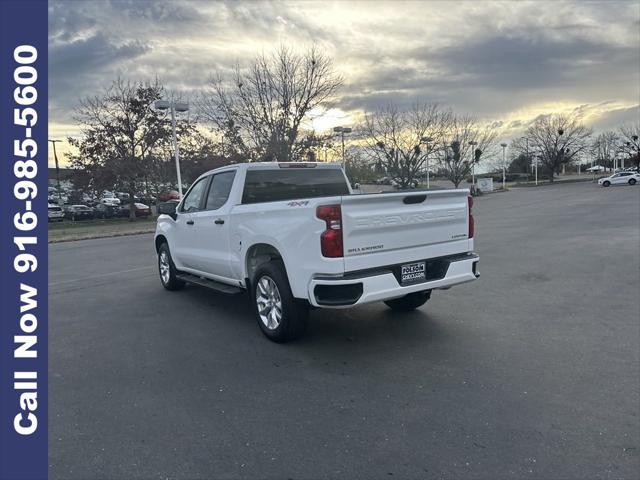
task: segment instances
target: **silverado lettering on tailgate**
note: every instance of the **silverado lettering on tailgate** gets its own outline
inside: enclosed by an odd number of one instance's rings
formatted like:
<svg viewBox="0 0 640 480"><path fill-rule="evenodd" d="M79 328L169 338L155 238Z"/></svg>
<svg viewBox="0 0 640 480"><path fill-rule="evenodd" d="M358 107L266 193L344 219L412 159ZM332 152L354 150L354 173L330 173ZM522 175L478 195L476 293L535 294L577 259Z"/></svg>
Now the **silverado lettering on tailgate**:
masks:
<svg viewBox="0 0 640 480"><path fill-rule="evenodd" d="M354 227L357 229L368 228L380 226L404 225L413 224L428 223L446 220L461 219L466 218L467 211L466 208L459 208L457 209L451 209L412 213L408 214L378 215L368 216L356 218Z"/></svg>

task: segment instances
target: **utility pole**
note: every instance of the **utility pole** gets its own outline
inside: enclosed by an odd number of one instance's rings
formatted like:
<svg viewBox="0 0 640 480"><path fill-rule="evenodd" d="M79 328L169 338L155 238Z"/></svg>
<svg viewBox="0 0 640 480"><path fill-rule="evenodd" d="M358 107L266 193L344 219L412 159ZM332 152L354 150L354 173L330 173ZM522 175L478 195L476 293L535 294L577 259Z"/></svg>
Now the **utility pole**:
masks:
<svg viewBox="0 0 640 480"><path fill-rule="evenodd" d="M49 139L48 142L52 143L53 147L54 156L55 164L56 177L58 197L58 204L62 206L62 202L60 189L59 168L59 164L56 151L56 147L55 144L59 142L61 142L61 140L55 140Z"/></svg>

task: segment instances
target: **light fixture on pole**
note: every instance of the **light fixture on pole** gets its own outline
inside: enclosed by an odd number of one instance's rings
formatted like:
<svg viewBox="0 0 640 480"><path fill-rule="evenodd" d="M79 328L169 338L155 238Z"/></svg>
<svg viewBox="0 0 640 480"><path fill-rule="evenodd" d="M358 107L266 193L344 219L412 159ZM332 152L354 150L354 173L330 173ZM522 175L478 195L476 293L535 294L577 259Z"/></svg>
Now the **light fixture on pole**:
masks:
<svg viewBox="0 0 640 480"><path fill-rule="evenodd" d="M474 148L477 144L477 142L472 140L467 143L471 146L471 151L472 173L472 187L475 192L475 159Z"/></svg>
<svg viewBox="0 0 640 480"><path fill-rule="evenodd" d="M427 189L431 188L430 187L430 179L429 158L429 144L433 139L430 137L421 137L421 138L420 142L425 144L426 146L425 162L426 164L427 185Z"/></svg>
<svg viewBox="0 0 640 480"><path fill-rule="evenodd" d="M334 127L333 131L341 134L342 152L342 164L343 168L346 168L345 155L345 148L344 135L352 132L352 128L347 127L337 126L338 127Z"/></svg>
<svg viewBox="0 0 640 480"><path fill-rule="evenodd" d="M154 103L155 108L159 110L170 110L172 125L173 145L177 176L178 190L180 198L182 198L182 188L180 168L179 157L179 152L176 129L176 112L185 112L189 110L189 104L185 102L181 102L162 100L156 100Z"/></svg>
<svg viewBox="0 0 640 480"><path fill-rule="evenodd" d="M502 182L502 187L504 191L506 188L506 149L507 145L506 143L502 143L500 144L503 150L503 166L502 171L503 169Z"/></svg>

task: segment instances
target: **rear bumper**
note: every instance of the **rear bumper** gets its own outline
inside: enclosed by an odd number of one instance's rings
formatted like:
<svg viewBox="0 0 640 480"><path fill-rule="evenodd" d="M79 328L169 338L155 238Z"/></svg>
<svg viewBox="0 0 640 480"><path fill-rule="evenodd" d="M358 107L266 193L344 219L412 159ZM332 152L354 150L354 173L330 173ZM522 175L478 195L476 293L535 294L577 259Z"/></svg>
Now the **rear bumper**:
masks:
<svg viewBox="0 0 640 480"><path fill-rule="evenodd" d="M435 289L446 289L452 286L473 281L479 277L477 266L479 259L477 254L471 252L454 255L427 260L427 281L405 286L400 285L399 276L400 265L393 265L374 269L348 273L340 277L316 276L310 282L308 288L308 299L312 306L326 308L345 308L361 304L398 298L410 293Z"/></svg>

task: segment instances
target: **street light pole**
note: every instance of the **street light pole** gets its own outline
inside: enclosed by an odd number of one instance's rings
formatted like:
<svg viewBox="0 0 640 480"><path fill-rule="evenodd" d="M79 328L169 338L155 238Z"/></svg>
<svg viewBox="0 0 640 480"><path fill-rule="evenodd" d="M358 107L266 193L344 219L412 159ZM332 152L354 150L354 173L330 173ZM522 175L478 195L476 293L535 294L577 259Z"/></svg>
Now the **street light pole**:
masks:
<svg viewBox="0 0 640 480"><path fill-rule="evenodd" d="M343 169L346 169L345 150L345 146L344 135L352 132L352 128L339 126L338 127L334 127L334 132L339 133L341 134L342 154L342 163Z"/></svg>
<svg viewBox="0 0 640 480"><path fill-rule="evenodd" d="M58 197L58 201L59 205L62 205L61 193L60 190L59 167L58 157L57 156L55 144L62 141L60 140L53 140L49 139L48 142L52 143L53 147L54 156L55 164L56 177Z"/></svg>
<svg viewBox="0 0 640 480"><path fill-rule="evenodd" d="M176 166L177 179L179 195L181 199L183 194L182 187L179 156L179 149L177 140L176 123L176 112L185 112L189 110L189 106L188 103L162 100L155 100L155 107L160 110L170 110L172 126L172 132L175 162Z"/></svg>
<svg viewBox="0 0 640 480"><path fill-rule="evenodd" d="M176 122L175 109L172 101L170 109L171 113L172 129L172 133L174 150L174 157L176 166L177 178L179 196L182 200L183 195L181 177L179 155L179 149L177 141Z"/></svg>
<svg viewBox="0 0 640 480"><path fill-rule="evenodd" d="M507 144L505 143L501 143L501 146L503 150L503 166L502 171L503 169L502 182L502 187L504 191L506 188L506 150Z"/></svg>
<svg viewBox="0 0 640 480"><path fill-rule="evenodd" d="M475 163L474 148L477 144L477 142L472 140L467 143L471 146L471 152L472 172L472 187L475 192L475 183L476 185L475 176Z"/></svg>
<svg viewBox="0 0 640 480"><path fill-rule="evenodd" d="M430 137L422 137L420 142L426 144L426 149L425 160L426 164L427 184L427 189L430 189L430 180L429 159L429 144L432 140L432 138Z"/></svg>

